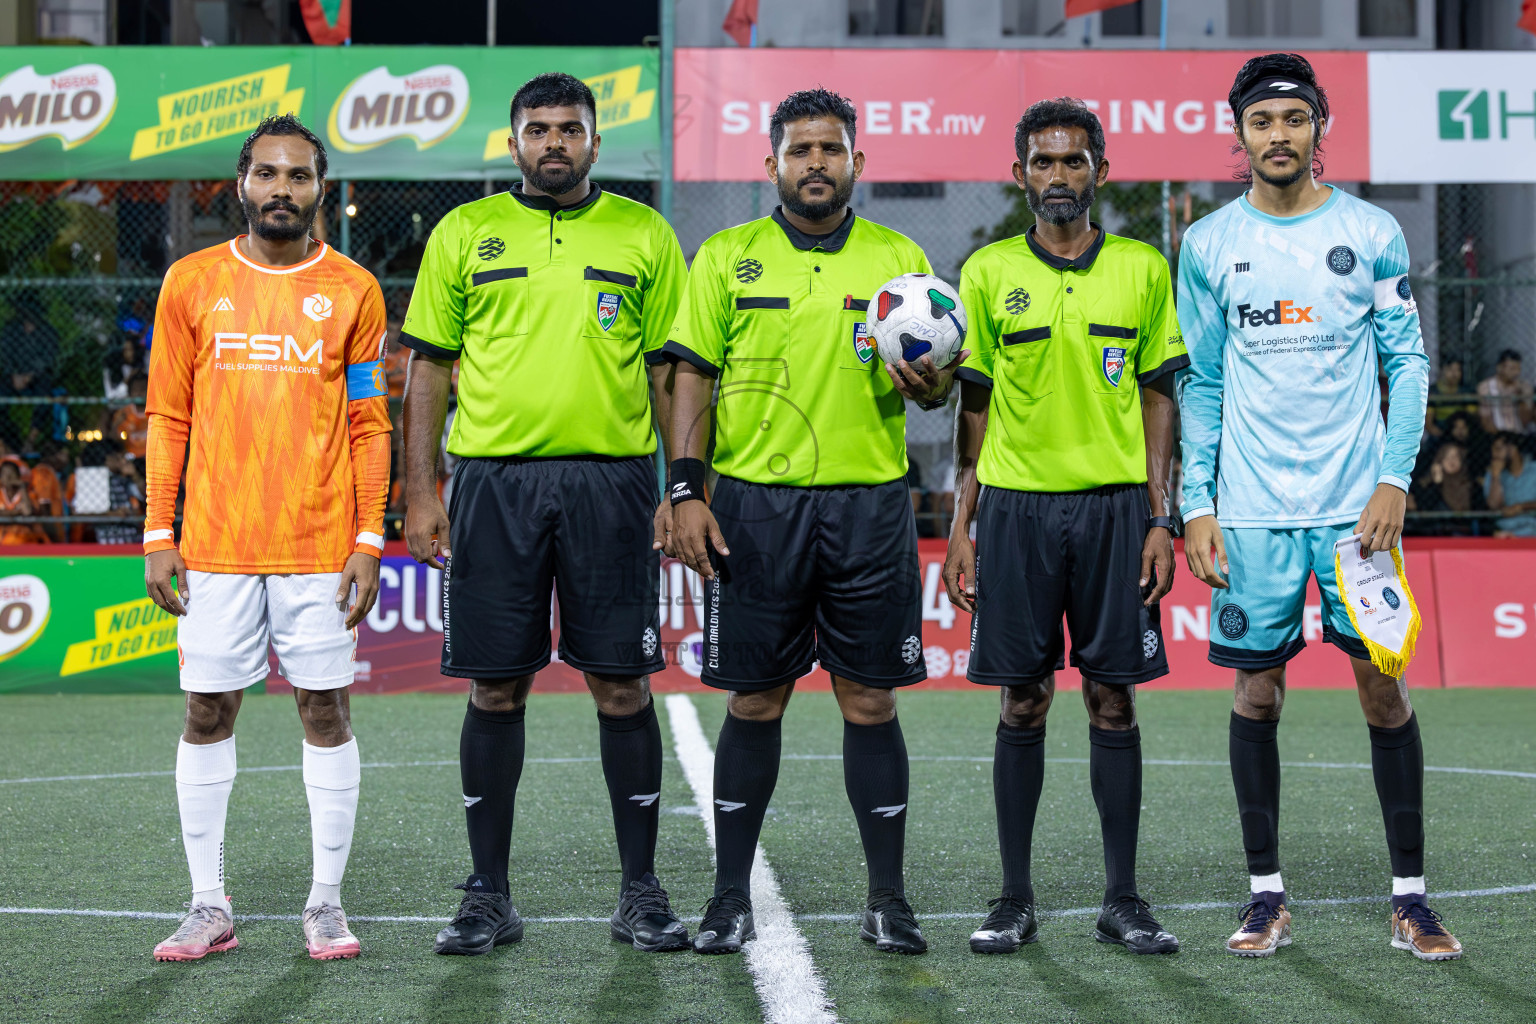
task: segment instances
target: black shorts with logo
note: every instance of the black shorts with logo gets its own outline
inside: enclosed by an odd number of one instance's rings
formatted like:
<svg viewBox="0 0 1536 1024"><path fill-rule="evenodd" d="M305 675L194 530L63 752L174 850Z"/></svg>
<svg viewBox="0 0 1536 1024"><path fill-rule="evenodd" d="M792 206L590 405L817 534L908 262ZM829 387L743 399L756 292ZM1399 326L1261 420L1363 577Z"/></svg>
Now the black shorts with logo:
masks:
<svg viewBox="0 0 1536 1024"><path fill-rule="evenodd" d="M711 506L731 555L712 554L717 578L707 586L702 682L731 691L758 691L776 688L809 673L814 662L833 674L864 685L890 688L922 682L926 677L921 638L921 582L915 520L905 480L870 486L799 487L762 485L721 476Z"/></svg>
<svg viewBox="0 0 1536 1024"><path fill-rule="evenodd" d="M1138 684L1168 673L1157 604L1146 608L1138 579L1149 514L1145 485L1119 485L1081 492L1043 493L984 487L977 513L976 613L972 622L972 648L967 679L982 685L1018 685L1038 680L1064 666L1063 616L1072 635L1071 663L1088 679L1109 684Z"/></svg>
<svg viewBox="0 0 1536 1024"><path fill-rule="evenodd" d="M456 467L450 513L450 552L443 590L444 642L441 671L446 676L486 679L525 675L543 668L550 660L551 586L559 597L559 658L580 671L634 677L661 670L659 600L659 552L652 551L652 518L660 496L654 464L649 457L615 458L589 456L549 458L462 458Z"/></svg>

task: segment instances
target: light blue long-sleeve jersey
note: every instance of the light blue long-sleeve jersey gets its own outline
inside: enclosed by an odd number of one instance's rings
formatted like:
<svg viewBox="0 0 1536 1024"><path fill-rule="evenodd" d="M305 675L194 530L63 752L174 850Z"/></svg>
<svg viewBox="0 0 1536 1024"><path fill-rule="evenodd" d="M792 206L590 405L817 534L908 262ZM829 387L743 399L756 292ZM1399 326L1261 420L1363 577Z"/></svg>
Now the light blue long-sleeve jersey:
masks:
<svg viewBox="0 0 1536 1024"><path fill-rule="evenodd" d="M1425 416L1428 364L1408 279L1408 251L1400 228L1392 215L1335 187L1322 206L1304 215L1283 219L1260 213L1243 196L1194 224L1184 238L1180 262L1178 313L1191 363L1179 378L1184 483L1182 513L1185 521L1217 513L1223 526L1281 528L1322 526L1355 520L1381 481L1407 491ZM1377 356L1389 379L1390 423L1382 427Z"/></svg>

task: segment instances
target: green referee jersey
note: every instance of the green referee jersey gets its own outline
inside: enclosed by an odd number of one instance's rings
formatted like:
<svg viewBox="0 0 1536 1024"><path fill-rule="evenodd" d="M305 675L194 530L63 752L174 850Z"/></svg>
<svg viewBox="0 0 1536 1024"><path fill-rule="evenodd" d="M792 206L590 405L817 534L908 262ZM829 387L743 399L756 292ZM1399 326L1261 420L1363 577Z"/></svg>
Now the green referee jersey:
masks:
<svg viewBox="0 0 1536 1024"><path fill-rule="evenodd" d="M595 182L586 200L565 209L546 196L524 196L519 188L462 205L443 218L429 238L403 328L402 343L431 357L459 360L458 405L447 450L459 456L638 456L655 451L646 363L657 362L684 288L687 270L676 236L659 214L644 205L601 190Z"/></svg>
<svg viewBox="0 0 1536 1024"><path fill-rule="evenodd" d="M976 474L984 485L1023 491L1066 492L1147 481L1145 444L1139 387L1189 363L1176 315L1168 265L1158 250L1138 241L1100 232L1092 247L1072 261L1057 257L1036 243L1034 226L1026 234L989 245L972 255L963 267L959 292L969 317L971 355L956 374L962 379L991 389L987 426Z"/></svg>
<svg viewBox="0 0 1536 1024"><path fill-rule="evenodd" d="M771 216L722 231L706 241L693 261L686 293L662 355L691 363L720 381L713 465L720 474L756 483L797 486L882 484L905 476L904 400L891 383L865 326L869 300L880 286L903 273L932 271L922 250L904 235L848 213L838 230L823 237L798 232L777 208Z"/></svg>

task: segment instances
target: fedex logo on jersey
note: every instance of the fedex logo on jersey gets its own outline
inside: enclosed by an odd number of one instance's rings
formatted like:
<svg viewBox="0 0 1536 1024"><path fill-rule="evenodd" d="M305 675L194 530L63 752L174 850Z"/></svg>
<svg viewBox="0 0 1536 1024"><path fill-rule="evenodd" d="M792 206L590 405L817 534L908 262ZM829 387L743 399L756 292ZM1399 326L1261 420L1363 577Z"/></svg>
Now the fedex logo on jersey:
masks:
<svg viewBox="0 0 1536 1024"><path fill-rule="evenodd" d="M215 370L259 370L319 374L323 358L324 340L317 338L306 351L291 334L249 334L234 332L220 332L215 334ZM239 361L224 361L226 352L230 353L230 359Z"/></svg>
<svg viewBox="0 0 1536 1024"><path fill-rule="evenodd" d="M1277 300L1272 307L1257 309L1247 304L1242 304L1237 307L1237 315L1240 328L1319 322L1312 312L1314 307L1299 305L1289 300Z"/></svg>

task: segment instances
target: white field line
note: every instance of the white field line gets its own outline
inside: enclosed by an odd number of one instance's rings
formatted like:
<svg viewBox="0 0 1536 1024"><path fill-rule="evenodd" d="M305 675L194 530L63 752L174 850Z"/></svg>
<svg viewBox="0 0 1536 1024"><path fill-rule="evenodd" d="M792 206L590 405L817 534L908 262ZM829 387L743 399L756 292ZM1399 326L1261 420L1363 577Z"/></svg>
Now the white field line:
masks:
<svg viewBox="0 0 1536 1024"><path fill-rule="evenodd" d="M170 777L174 775L173 769L152 771L31 777L0 779L0 785ZM1425 772L1536 779L1536 772L1445 766L1425 766ZM361 767L367 769L391 769L421 767L457 767L458 760L427 761L365 763ZM1143 765L1183 767L1229 767L1229 762L1212 760L1145 759ZM1340 763L1304 761L1282 763L1285 768L1305 768L1371 770L1372 765L1365 763ZM909 760L915 762L992 763L992 756L936 756L910 755ZM525 758L525 764L548 764L553 765L595 763L601 759L595 757ZM798 761L842 761L842 754L784 754L781 760ZM302 770L300 765L239 767L238 772L285 772ZM1046 758L1047 763L1084 765L1089 763L1088 758Z"/></svg>
<svg viewBox="0 0 1536 1024"><path fill-rule="evenodd" d="M809 947L783 899L777 881L761 846L757 846L751 874L751 887L757 938L744 947L744 955L768 1024L837 1024L824 984L811 957ZM695 798L712 850L716 844L713 808L713 752L702 731L694 704L685 694L673 694L666 697L666 707L676 753Z"/></svg>
<svg viewBox="0 0 1536 1024"><path fill-rule="evenodd" d="M178 913L122 910L6 907L0 906L0 915L61 916L126 919L179 920L183 915ZM1492 888L1445 891L1427 894L1430 900L1487 897L1536 893L1536 883ZM1389 896L1359 896L1361 897L1302 899L1290 901L1291 906L1333 906L1389 903ZM451 921L446 917L379 915L348 915L351 922L443 924ZM1234 909L1241 905L1233 900L1156 905L1159 911L1198 911ZM538 924L607 924L609 917L558 916L554 917L524 917L526 922ZM1044 918L1097 916L1101 908L1093 906L1041 911L1037 915ZM860 915L844 914L794 914L794 920L824 922L852 922L860 919ZM922 920L980 920L984 915L980 910L973 912L919 914ZM300 921L300 915L236 914L236 921ZM682 919L693 924L699 921L697 917Z"/></svg>

